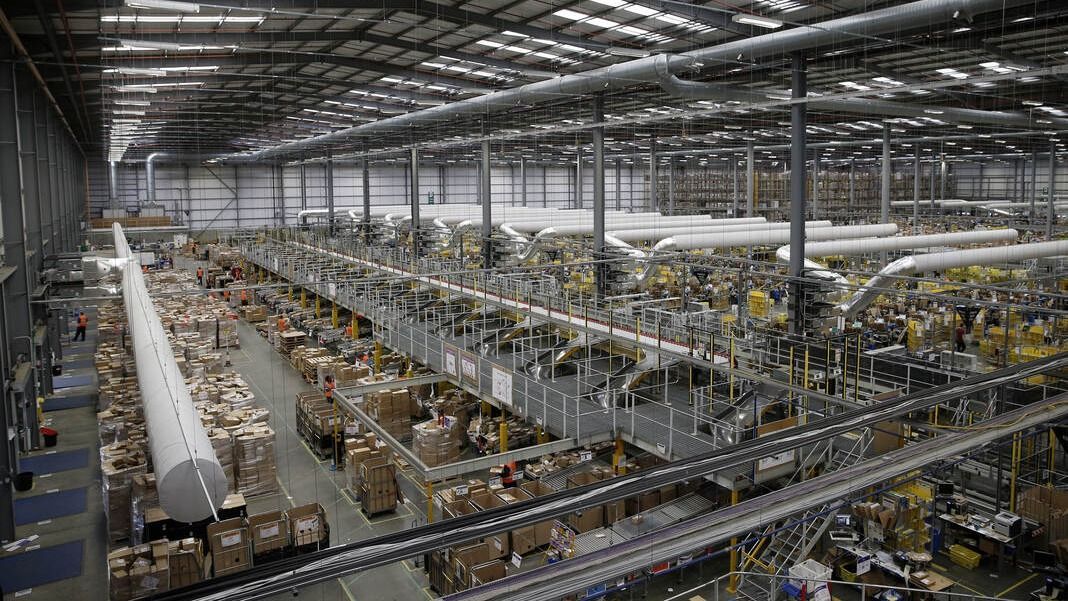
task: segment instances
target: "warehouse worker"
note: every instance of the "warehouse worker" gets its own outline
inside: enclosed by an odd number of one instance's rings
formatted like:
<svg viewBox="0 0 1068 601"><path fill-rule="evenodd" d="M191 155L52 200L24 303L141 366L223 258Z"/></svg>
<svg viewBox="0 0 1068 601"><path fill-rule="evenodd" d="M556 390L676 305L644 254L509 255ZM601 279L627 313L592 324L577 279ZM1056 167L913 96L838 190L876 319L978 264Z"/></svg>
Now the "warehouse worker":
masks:
<svg viewBox="0 0 1068 601"><path fill-rule="evenodd" d="M223 291L223 296L225 303L229 303L231 295L230 291L228 289Z"/></svg>
<svg viewBox="0 0 1068 601"><path fill-rule="evenodd" d="M347 339L351 339L352 335L352 328L351 324L345 327L345 336Z"/></svg>
<svg viewBox="0 0 1068 601"><path fill-rule="evenodd" d="M242 307L243 306L247 306L248 304L248 293L247 289L242 289L240 295L240 299Z"/></svg>
<svg viewBox="0 0 1068 601"><path fill-rule="evenodd" d="M334 396L334 392L336 385L333 375L327 375L324 380L324 386L323 391L327 401L331 404L333 411L334 428L333 437L333 463L332 470L340 469L343 465L344 435L343 429L340 428L338 408Z"/></svg>
<svg viewBox="0 0 1068 601"><path fill-rule="evenodd" d="M79 341L79 335L82 341L85 340L87 325L88 327L88 317L83 310L79 315L77 323L76 333L72 341Z"/></svg>
<svg viewBox="0 0 1068 601"><path fill-rule="evenodd" d="M957 327L955 334L955 344L956 352L963 352L966 350L965 339L965 329L963 325Z"/></svg>
<svg viewBox="0 0 1068 601"><path fill-rule="evenodd" d="M204 271L202 266L198 266L196 273L197 281L199 286L204 286Z"/></svg>
<svg viewBox="0 0 1068 601"><path fill-rule="evenodd" d="M285 316L280 315L277 321L277 328L278 332L285 332L288 326L288 322Z"/></svg>
<svg viewBox="0 0 1068 601"><path fill-rule="evenodd" d="M506 488L510 488L515 486L515 480L514 476L516 471L516 461L510 461L502 466L501 475L501 479L502 485Z"/></svg>

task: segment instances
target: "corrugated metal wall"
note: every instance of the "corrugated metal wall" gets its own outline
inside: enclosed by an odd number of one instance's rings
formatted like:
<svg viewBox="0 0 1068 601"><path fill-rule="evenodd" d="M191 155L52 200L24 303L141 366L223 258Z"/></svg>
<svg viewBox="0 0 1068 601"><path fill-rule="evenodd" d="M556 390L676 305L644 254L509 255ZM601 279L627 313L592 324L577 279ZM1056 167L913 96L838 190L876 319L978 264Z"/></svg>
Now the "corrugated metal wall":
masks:
<svg viewBox="0 0 1068 601"><path fill-rule="evenodd" d="M294 223L301 208L326 208L325 164L307 164L304 169L304 193L302 202L300 166L210 165L156 163L156 199L176 223L188 224L193 230L223 229ZM420 197L425 201L432 192L436 203L473 203L478 201L478 168L472 165L420 165ZM528 165L526 169L527 206L575 206L575 167ZM373 205L408 203L410 180L406 165L374 165L370 170L369 186ZM145 165L138 163L119 165L117 208L133 210L147 199ZM359 165L334 163L334 207L360 206L362 202L362 175ZM494 204L520 205L522 200L520 167L516 166L493 166L491 184ZM648 197L644 170L623 165L619 204L623 208L644 206ZM90 194L92 215L97 218L110 204L107 162L99 160L90 163ZM616 207L616 168L610 163L606 168L606 202L609 209ZM592 168L583 169L582 204L588 209L592 203Z"/></svg>

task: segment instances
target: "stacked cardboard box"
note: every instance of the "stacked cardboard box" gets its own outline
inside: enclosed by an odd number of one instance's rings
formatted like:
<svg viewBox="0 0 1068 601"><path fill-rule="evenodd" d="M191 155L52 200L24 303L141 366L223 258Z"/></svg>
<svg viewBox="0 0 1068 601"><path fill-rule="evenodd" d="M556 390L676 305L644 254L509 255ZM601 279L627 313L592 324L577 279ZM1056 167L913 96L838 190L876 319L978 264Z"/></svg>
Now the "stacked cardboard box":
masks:
<svg viewBox="0 0 1068 601"><path fill-rule="evenodd" d="M211 442L216 455L228 481L228 492L234 492L236 488L235 468L234 459L233 440L230 433L222 428L207 428L206 432Z"/></svg>
<svg viewBox="0 0 1068 601"><path fill-rule="evenodd" d="M232 518L208 525L207 530L208 541L211 552L214 575L219 576L245 570L251 565L249 546L248 528L243 518Z"/></svg>
<svg viewBox="0 0 1068 601"><path fill-rule="evenodd" d="M413 449L423 463L430 467L454 463L460 459L460 429L457 422L446 415L442 420L430 420L412 426L413 444Z"/></svg>
<svg viewBox="0 0 1068 601"><path fill-rule="evenodd" d="M195 584L205 579L210 571L210 564L206 562L201 541L196 538L188 538L177 541L168 541L168 559L170 571L170 588L178 588Z"/></svg>
<svg viewBox="0 0 1068 601"><path fill-rule="evenodd" d="M363 461L360 465L360 488L359 495L361 507L366 514L371 515L394 511L397 505L398 493L394 466L389 458L381 457Z"/></svg>
<svg viewBox="0 0 1068 601"><path fill-rule="evenodd" d="M236 490L247 497L273 493L277 492L276 464L274 451L275 433L268 424L253 424L234 431L233 435L235 475Z"/></svg>
<svg viewBox="0 0 1068 601"><path fill-rule="evenodd" d="M277 553L289 546L289 531L284 514L280 511L270 511L248 517L248 525L251 535L252 553L255 559Z"/></svg>
<svg viewBox="0 0 1068 601"><path fill-rule="evenodd" d="M130 512L131 526L131 543L140 544L145 541L143 536L144 528L144 523L146 512L159 507L159 500L155 477L153 473L136 474L132 479Z"/></svg>
<svg viewBox="0 0 1068 601"><path fill-rule="evenodd" d="M398 390L376 392L368 396L364 406L364 411L382 426L385 431L398 440L402 440L409 435L411 427L412 399L406 387Z"/></svg>
<svg viewBox="0 0 1068 601"><path fill-rule="evenodd" d="M329 546L329 529L323 507L317 503L312 503L306 505L295 507L286 511L285 515L290 531L290 539L294 547L299 551L322 548Z"/></svg>
<svg viewBox="0 0 1068 601"><path fill-rule="evenodd" d="M110 542L117 543L129 540L131 535L131 518L130 514L133 478L137 475L144 475L147 471L147 464L144 454L131 453L117 457L103 460L101 466L103 481L103 490Z"/></svg>
<svg viewBox="0 0 1068 601"><path fill-rule="evenodd" d="M260 305L247 305L240 310L245 320L251 323L263 322L267 320L267 307Z"/></svg>
<svg viewBox="0 0 1068 601"><path fill-rule="evenodd" d="M169 566L169 545L166 539L132 547L121 547L108 554L109 582L110 597L114 601L125 601L144 598L170 589L171 584Z"/></svg>
<svg viewBox="0 0 1068 601"><path fill-rule="evenodd" d="M1017 507L1019 513L1022 517L1033 520L1044 527L1039 535L1042 542L1052 543L1062 539L1068 538L1068 492L1044 486L1037 486L1023 492L1020 496Z"/></svg>

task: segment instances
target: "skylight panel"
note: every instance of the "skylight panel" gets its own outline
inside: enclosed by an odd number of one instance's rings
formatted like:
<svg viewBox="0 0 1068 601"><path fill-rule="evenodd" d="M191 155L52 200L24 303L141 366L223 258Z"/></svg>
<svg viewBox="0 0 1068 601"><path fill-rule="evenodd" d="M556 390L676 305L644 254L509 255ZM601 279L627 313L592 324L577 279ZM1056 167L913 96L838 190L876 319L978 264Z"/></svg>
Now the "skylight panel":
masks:
<svg viewBox="0 0 1068 601"><path fill-rule="evenodd" d="M592 17L582 22L587 24L592 25L596 27L607 28L614 28L620 26L620 23L599 17Z"/></svg>
<svg viewBox="0 0 1068 601"><path fill-rule="evenodd" d="M578 21L585 19L590 16L579 12L568 9L562 9L554 12L553 14L560 17L571 20Z"/></svg>

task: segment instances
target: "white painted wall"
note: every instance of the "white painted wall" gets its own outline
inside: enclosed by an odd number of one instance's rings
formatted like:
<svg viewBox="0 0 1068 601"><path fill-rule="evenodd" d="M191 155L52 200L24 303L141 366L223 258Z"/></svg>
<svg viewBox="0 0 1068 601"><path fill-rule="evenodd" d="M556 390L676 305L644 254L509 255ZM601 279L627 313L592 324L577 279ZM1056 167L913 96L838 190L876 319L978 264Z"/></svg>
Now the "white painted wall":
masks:
<svg viewBox="0 0 1068 601"><path fill-rule="evenodd" d="M952 170L956 178L958 195L965 198L983 198L1021 202L1030 202L1032 190L1037 190L1037 202L1043 202L1047 197L1049 178L1049 165L1047 156L1040 155L1035 170L1030 160L1015 162L997 162L984 165L981 170L978 164L972 163L953 164ZM1054 193L1063 196L1068 195L1068 163L1062 155L1057 163L1054 180ZM1032 188L1032 170L1035 172L1035 184Z"/></svg>
<svg viewBox="0 0 1068 601"><path fill-rule="evenodd" d="M325 164L309 164L305 166L303 207L300 186L300 166L281 167L265 165L220 165L208 166L159 163L156 167L156 199L177 222L190 225L193 230L259 227L284 223L295 224L301 208L325 208L327 204ZM478 201L478 167L474 165L445 165L425 164L420 166L420 199L425 203L432 191L436 203L474 203ZM526 165L527 206L572 207L575 202L575 167ZM407 166L401 165L372 165L369 180L372 205L409 203L410 178ZM334 207L361 206L363 195L362 173L359 165L334 163ZM144 163L119 165L118 207L135 208L148 198ZM519 165L494 165L491 175L491 187L494 205L518 205L522 203L521 181ZM621 173L619 206L624 209L645 207L648 196L645 170L624 165ZM109 206L108 170L106 162L98 161L90 165L90 200L94 215L99 216L102 209ZM616 207L616 170L613 162L606 165L606 203L609 210ZM592 166L584 165L582 183L582 204L587 208L592 206Z"/></svg>

